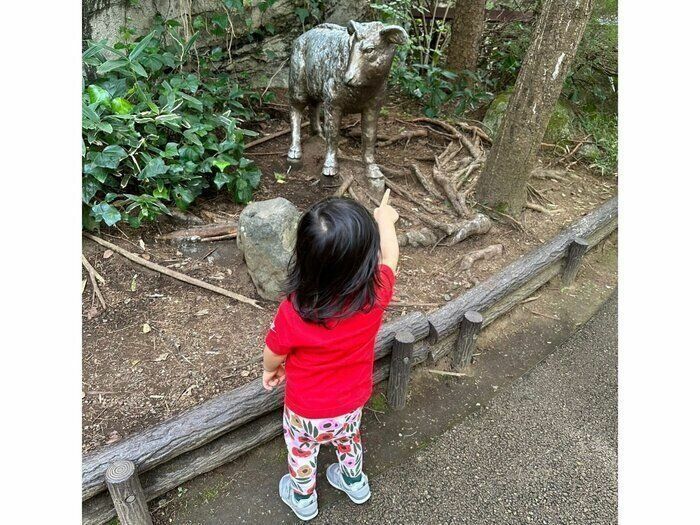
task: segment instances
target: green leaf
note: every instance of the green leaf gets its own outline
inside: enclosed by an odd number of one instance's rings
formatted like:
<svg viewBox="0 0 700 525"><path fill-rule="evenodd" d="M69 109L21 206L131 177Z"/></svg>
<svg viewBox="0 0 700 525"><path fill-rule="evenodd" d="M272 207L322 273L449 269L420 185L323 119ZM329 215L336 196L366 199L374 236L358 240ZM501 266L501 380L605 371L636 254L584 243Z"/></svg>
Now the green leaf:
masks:
<svg viewBox="0 0 700 525"><path fill-rule="evenodd" d="M113 206L105 202L103 202L93 206L91 210L93 217L98 221L104 221L108 226L112 226L121 220L121 213Z"/></svg>
<svg viewBox="0 0 700 525"><path fill-rule="evenodd" d="M233 176L222 172L220 172L215 175L214 179L214 183L218 189L220 189L233 181Z"/></svg>
<svg viewBox="0 0 700 525"><path fill-rule="evenodd" d="M123 98L119 97L111 100L111 107L113 112L119 115L123 115L130 114L134 106L127 100Z"/></svg>
<svg viewBox="0 0 700 525"><path fill-rule="evenodd" d="M131 52L128 57L130 61L134 61L144 50L148 45L156 33L156 29L143 38L141 40Z"/></svg>
<svg viewBox="0 0 700 525"><path fill-rule="evenodd" d="M139 179L149 179L156 178L160 175L165 174L168 170L168 168L161 157L155 157L150 159L142 170L139 176Z"/></svg>
<svg viewBox="0 0 700 525"><path fill-rule="evenodd" d="M128 60L122 59L118 59L120 60L115 60L107 61L101 64L96 70L98 75L103 75L112 71L116 69L121 68L129 64Z"/></svg>
<svg viewBox="0 0 700 525"><path fill-rule="evenodd" d="M96 166L111 169L116 169L122 159L127 158L127 152L121 146L115 145L109 145L96 155L92 162Z"/></svg>
<svg viewBox="0 0 700 525"><path fill-rule="evenodd" d="M97 85L92 85L88 86L87 90L89 99L91 105L104 105L109 106L109 102L111 98L110 93L105 89Z"/></svg>
<svg viewBox="0 0 700 525"><path fill-rule="evenodd" d="M225 168L231 165L231 162L229 162L225 160L219 159L215 159L217 160L212 161L212 164L218 168L222 173L225 169Z"/></svg>
<svg viewBox="0 0 700 525"><path fill-rule="evenodd" d="M92 199L100 188L100 184L92 177L88 176L83 178L82 189L82 199L85 204L89 204Z"/></svg>
<svg viewBox="0 0 700 525"><path fill-rule="evenodd" d="M234 198L237 202L245 204L252 200L252 189L247 181L240 177L236 180L234 190Z"/></svg>
<svg viewBox="0 0 700 525"><path fill-rule="evenodd" d="M253 161L244 157L242 157L239 162L239 167L242 169L247 167L252 164L253 164Z"/></svg>
<svg viewBox="0 0 700 525"><path fill-rule="evenodd" d="M133 62L131 65L136 74L145 78L147 78L148 74L141 64L137 62Z"/></svg>
<svg viewBox="0 0 700 525"><path fill-rule="evenodd" d="M167 143L164 151L160 155L164 158L175 158L179 156L177 143L172 142Z"/></svg>

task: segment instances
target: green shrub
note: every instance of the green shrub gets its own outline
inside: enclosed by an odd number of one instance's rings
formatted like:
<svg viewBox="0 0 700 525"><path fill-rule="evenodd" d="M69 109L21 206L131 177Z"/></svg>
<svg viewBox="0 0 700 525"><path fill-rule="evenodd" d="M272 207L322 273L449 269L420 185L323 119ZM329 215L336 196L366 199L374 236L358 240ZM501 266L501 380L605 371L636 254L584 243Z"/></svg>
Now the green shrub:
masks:
<svg viewBox="0 0 700 525"><path fill-rule="evenodd" d="M409 31L410 39L408 44L398 49L392 68L389 83L398 87L406 94L420 101L423 105L426 116L433 117L440 115L462 115L465 111L473 109L493 95L485 90L486 83L480 74L469 71L456 73L445 69L440 65L449 31L447 24L438 19L434 21L424 21L413 17L412 8L430 15L431 2L423 0L390 0L379 4L371 4L378 17L385 22L400 25Z"/></svg>
<svg viewBox="0 0 700 525"><path fill-rule="evenodd" d="M213 73L204 59L197 71L188 69L186 65L198 34L183 42L175 29L177 21L159 22L151 33L133 43L127 31L112 47L105 41L89 43L83 55L84 68L83 113L83 220L85 228L94 229L102 223L111 226L125 220L133 227L168 211L167 204L171 203L184 210L208 187L226 188L237 202L248 202L262 175L253 162L243 156L243 140L246 135L255 136L254 132L240 128L241 121L252 117L254 113L247 105L246 92L226 75Z"/></svg>
<svg viewBox="0 0 700 525"><path fill-rule="evenodd" d="M618 121L616 113L612 115L597 113L588 114L584 113L580 120L581 127L586 134L589 134L595 148L591 148L591 154L585 155L582 151L579 156L583 157L590 167L599 170L603 176L608 176L616 174L618 170Z"/></svg>

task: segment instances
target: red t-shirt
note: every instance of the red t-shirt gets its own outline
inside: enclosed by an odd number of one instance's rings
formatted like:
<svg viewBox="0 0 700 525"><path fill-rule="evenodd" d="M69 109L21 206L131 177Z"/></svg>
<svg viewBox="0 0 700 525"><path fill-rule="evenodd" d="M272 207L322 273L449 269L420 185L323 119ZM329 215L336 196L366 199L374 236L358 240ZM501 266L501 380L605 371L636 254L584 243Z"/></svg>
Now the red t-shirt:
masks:
<svg viewBox="0 0 700 525"><path fill-rule="evenodd" d="M330 328L303 320L287 298L281 303L265 341L272 352L279 355L287 355L285 366L286 374L285 404L294 412L303 417L311 419L336 417L352 411L364 405L371 396L375 338L381 325L384 310L391 300L395 279L393 271L387 265L379 265L380 278L376 304L368 313L359 312L336 323Z"/></svg>

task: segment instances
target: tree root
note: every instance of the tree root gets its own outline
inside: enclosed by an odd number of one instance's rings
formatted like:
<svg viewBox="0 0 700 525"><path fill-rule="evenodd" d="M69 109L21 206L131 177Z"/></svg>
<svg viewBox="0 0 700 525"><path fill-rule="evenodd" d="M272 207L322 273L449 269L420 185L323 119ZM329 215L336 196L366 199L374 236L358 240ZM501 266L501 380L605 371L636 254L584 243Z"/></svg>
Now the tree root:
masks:
<svg viewBox="0 0 700 525"><path fill-rule="evenodd" d="M474 263L480 260L486 260L502 256L503 250L503 244L494 244L482 249L479 249L466 254L457 260L455 264L459 264L459 268L457 273L467 271L471 279L471 270Z"/></svg>
<svg viewBox="0 0 700 525"><path fill-rule="evenodd" d="M417 165L418 164L412 163L410 167L413 173L425 190L431 195L443 201L444 196L437 190L432 182L425 176Z"/></svg>

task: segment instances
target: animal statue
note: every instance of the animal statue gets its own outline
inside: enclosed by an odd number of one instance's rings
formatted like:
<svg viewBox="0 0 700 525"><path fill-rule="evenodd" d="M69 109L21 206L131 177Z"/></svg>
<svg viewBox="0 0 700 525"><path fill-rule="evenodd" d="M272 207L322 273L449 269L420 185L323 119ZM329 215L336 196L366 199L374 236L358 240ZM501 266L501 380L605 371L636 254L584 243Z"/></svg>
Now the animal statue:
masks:
<svg viewBox="0 0 700 525"><path fill-rule="evenodd" d="M375 162L374 154L378 114L382 106L389 72L397 47L408 42L408 35L402 27L375 22L362 23L350 21L346 27L334 24L322 24L304 33L295 40L292 47L289 76L289 97L291 109L292 142L288 154L288 159L293 162L301 159L301 127L302 113L307 106L310 110L310 126L312 134L324 136L326 143L326 153L322 173L326 176L338 175L337 151L342 114L361 113L363 159L370 182L383 186L383 175ZM320 116L322 108L324 115L324 131L322 135Z"/></svg>

